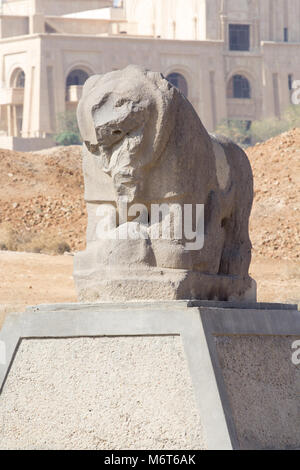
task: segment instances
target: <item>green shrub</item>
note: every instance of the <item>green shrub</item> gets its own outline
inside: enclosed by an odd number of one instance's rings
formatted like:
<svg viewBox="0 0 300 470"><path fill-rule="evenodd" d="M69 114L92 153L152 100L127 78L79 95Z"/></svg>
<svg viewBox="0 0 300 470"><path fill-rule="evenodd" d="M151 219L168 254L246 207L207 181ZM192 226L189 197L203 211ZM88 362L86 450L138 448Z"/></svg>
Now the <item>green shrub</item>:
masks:
<svg viewBox="0 0 300 470"><path fill-rule="evenodd" d="M58 242L55 246L56 252L59 254L64 254L66 252L70 253L71 252L71 248L69 244L67 242L63 241L62 242Z"/></svg>
<svg viewBox="0 0 300 470"><path fill-rule="evenodd" d="M5 223L0 223L0 250L20 251L36 253L63 254L66 252L71 252L71 248L69 244L59 236L53 235L53 233L35 233L13 228L11 224Z"/></svg>
<svg viewBox="0 0 300 470"><path fill-rule="evenodd" d="M68 146L69 145L78 145L82 143L78 126L77 122L76 113L72 111L65 111L67 112L57 114L57 132L55 136L55 140L58 145Z"/></svg>
<svg viewBox="0 0 300 470"><path fill-rule="evenodd" d="M57 144L62 146L77 145L81 144L81 143L80 139L76 133L67 131L65 131L60 133L55 136L55 140Z"/></svg>
<svg viewBox="0 0 300 470"><path fill-rule="evenodd" d="M300 127L300 106L292 105L287 108L280 119L276 118L269 118L262 120L253 121L250 128L249 128L247 121L231 120L225 120L220 123L216 130L216 133L226 136L241 146L253 145L260 142L263 142L280 134L290 130L296 127Z"/></svg>
<svg viewBox="0 0 300 470"><path fill-rule="evenodd" d="M249 125L247 121L233 120L223 120L217 128L216 133L224 136L229 138L236 143L243 146L249 144L251 138L249 128L248 130Z"/></svg>
<svg viewBox="0 0 300 470"><path fill-rule="evenodd" d="M290 130L291 128L300 127L300 105L292 105L285 111L284 118L288 123Z"/></svg>
<svg viewBox="0 0 300 470"><path fill-rule="evenodd" d="M253 145L259 142L263 142L280 134L289 130L289 124L284 120L282 120L271 118L259 121L254 121L251 126L251 142Z"/></svg>
<svg viewBox="0 0 300 470"><path fill-rule="evenodd" d="M285 111L280 119L276 118L270 118L262 120L254 121L251 127L251 136L252 144L265 141L282 133L290 130L296 127L300 127L300 106L291 105Z"/></svg>

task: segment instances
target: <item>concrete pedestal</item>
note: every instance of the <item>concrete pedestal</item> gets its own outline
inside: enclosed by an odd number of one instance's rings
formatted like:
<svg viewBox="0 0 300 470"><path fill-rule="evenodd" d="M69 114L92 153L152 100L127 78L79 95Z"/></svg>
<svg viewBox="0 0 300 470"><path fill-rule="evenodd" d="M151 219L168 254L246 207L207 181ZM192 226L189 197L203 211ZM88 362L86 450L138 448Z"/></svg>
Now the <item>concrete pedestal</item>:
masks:
<svg viewBox="0 0 300 470"><path fill-rule="evenodd" d="M297 351L300 347L300 315L296 306L272 304L240 304L228 302L171 301L167 302L142 302L115 304L62 304L31 307L21 314L11 314L7 318L0 333L0 449L183 449L300 449L300 368Z"/></svg>

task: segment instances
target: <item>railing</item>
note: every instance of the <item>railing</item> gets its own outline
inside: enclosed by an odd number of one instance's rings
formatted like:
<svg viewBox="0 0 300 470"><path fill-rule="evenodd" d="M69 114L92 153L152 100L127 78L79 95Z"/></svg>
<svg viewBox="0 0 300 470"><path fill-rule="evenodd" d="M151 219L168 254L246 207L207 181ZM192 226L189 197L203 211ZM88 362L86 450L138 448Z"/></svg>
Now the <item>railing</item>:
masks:
<svg viewBox="0 0 300 470"><path fill-rule="evenodd" d="M227 99L227 112L228 118L234 119L235 118L239 119L241 118L246 119L248 118L250 119L256 116L256 108L255 101L252 99L237 99L229 98L231 99Z"/></svg>
<svg viewBox="0 0 300 470"><path fill-rule="evenodd" d="M24 101L24 89L22 88L3 88L5 89L0 89L0 105L22 105Z"/></svg>
<svg viewBox="0 0 300 470"><path fill-rule="evenodd" d="M80 99L82 95L82 92L83 86L76 85L72 85L72 86L67 87L66 94L66 101L69 102L79 102Z"/></svg>

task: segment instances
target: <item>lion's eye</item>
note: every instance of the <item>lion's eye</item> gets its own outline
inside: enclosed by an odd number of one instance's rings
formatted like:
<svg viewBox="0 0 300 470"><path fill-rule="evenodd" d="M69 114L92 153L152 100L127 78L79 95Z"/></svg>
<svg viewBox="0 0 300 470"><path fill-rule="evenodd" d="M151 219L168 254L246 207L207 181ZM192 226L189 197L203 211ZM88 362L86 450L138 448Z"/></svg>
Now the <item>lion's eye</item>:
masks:
<svg viewBox="0 0 300 470"><path fill-rule="evenodd" d="M128 102L125 98L121 98L115 103L115 107L120 107L127 103Z"/></svg>
<svg viewBox="0 0 300 470"><path fill-rule="evenodd" d="M125 133L122 129L118 128L117 129L112 127L98 127L100 128L96 128L96 133L99 144L103 146L109 147L117 143L121 140Z"/></svg>

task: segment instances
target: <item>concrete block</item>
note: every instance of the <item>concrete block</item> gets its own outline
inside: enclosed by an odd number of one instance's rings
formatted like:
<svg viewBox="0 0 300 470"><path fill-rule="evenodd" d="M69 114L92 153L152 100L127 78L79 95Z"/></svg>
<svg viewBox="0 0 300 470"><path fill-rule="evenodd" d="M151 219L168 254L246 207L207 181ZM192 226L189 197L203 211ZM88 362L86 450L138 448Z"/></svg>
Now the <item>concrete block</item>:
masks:
<svg viewBox="0 0 300 470"><path fill-rule="evenodd" d="M167 301L163 302L150 302L86 304L60 304L31 307L21 314L12 314L8 316L0 332L0 449L183 449L300 449L300 366L292 361L293 345L300 337L300 314L295 306L275 304L240 304L227 302L191 301Z"/></svg>

